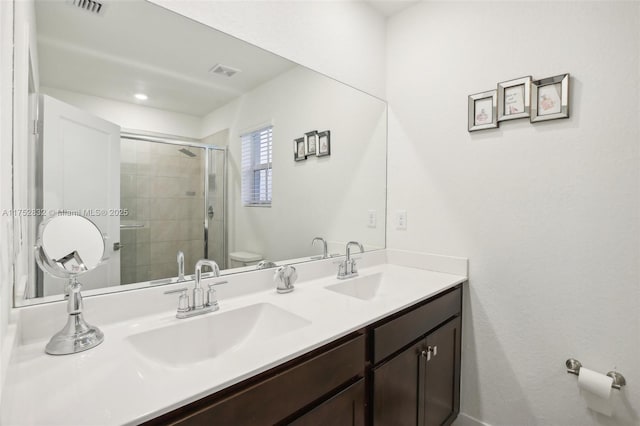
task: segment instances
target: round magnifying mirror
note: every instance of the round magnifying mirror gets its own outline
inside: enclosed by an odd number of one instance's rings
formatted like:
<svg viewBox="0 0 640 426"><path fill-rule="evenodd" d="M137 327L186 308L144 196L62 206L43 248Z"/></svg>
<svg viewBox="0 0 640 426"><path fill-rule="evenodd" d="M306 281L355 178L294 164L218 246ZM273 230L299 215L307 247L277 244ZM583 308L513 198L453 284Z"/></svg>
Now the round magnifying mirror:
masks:
<svg viewBox="0 0 640 426"><path fill-rule="evenodd" d="M56 215L44 221L40 226L36 254L36 259L42 268L55 277L66 278L79 275L94 269L104 260L105 244L103 236L99 229L92 221L85 217L77 215Z"/></svg>
<svg viewBox="0 0 640 426"><path fill-rule="evenodd" d="M37 244L35 248L35 257L39 265L43 270L56 277L69 279L67 311L69 315L65 327L51 338L45 349L47 353L54 355L63 355L75 353L92 348L100 344L104 339L103 333L97 328L85 322L82 312L83 306L81 292L81 284L77 281L77 276L95 269L105 258L105 241L99 229L92 221L85 217L77 215L55 215L42 222L39 228Z"/></svg>

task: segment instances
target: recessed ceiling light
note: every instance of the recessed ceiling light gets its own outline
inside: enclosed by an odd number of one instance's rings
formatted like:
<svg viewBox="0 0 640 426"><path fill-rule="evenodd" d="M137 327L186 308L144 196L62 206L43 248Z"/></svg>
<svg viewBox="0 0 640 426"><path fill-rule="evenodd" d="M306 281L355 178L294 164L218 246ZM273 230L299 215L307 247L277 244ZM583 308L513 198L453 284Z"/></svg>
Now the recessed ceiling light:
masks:
<svg viewBox="0 0 640 426"><path fill-rule="evenodd" d="M143 101L148 99L148 96L146 94L140 93L138 93L133 96L137 99Z"/></svg>

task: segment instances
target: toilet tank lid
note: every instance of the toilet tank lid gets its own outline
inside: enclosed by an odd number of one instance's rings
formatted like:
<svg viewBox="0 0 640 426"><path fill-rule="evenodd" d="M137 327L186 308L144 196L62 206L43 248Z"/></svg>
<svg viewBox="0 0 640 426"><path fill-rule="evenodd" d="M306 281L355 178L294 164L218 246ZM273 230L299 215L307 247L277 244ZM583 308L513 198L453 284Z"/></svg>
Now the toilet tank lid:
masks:
<svg viewBox="0 0 640 426"><path fill-rule="evenodd" d="M233 252L229 254L230 258L230 259L242 262L253 262L262 260L262 256L258 254L249 252L241 251L237 251L239 252Z"/></svg>

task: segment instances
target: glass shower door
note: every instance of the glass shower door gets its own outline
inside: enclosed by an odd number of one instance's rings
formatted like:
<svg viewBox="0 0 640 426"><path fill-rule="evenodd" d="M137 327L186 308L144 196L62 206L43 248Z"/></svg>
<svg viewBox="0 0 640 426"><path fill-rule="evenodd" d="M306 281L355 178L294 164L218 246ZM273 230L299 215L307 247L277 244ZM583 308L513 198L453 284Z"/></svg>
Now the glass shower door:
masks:
<svg viewBox="0 0 640 426"><path fill-rule="evenodd" d="M223 270L226 266L226 149L211 144L189 143L182 141L143 135L124 135L121 140L121 205L129 214L123 218L120 228L121 272L122 284L161 280L178 276L177 254L180 250L184 255L185 275L194 274L196 261L203 258L215 260Z"/></svg>
<svg viewBox="0 0 640 426"><path fill-rule="evenodd" d="M193 274L196 261L203 257L206 196L205 192L207 148L185 145L164 141L148 140L143 137L122 137L120 181L121 206L128 214L122 217L120 228L121 284L158 280L178 276L177 251L183 251L186 274Z"/></svg>
<svg viewBox="0 0 640 426"><path fill-rule="evenodd" d="M207 172L206 189L205 250L205 257L214 261L219 265L220 269L228 269L226 218L226 158L227 152L225 148L207 148Z"/></svg>

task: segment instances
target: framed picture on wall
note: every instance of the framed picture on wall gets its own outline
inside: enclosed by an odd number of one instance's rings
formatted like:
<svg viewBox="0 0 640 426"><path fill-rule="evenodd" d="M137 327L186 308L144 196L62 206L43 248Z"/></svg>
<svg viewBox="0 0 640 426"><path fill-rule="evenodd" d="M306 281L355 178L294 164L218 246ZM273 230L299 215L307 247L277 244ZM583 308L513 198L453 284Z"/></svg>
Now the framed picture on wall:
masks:
<svg viewBox="0 0 640 426"><path fill-rule="evenodd" d="M535 122L544 121L569 117L569 84L570 78L569 73L531 82L531 123Z"/></svg>
<svg viewBox="0 0 640 426"><path fill-rule="evenodd" d="M301 161L306 160L307 157L306 152L306 144L305 139L303 136L302 138L298 138L294 140L294 160L297 161Z"/></svg>
<svg viewBox="0 0 640 426"><path fill-rule="evenodd" d="M310 131L312 132L307 132L304 137L305 139L306 155L311 156L311 155L315 155L317 151L317 131Z"/></svg>
<svg viewBox="0 0 640 426"><path fill-rule="evenodd" d="M326 156L330 156L330 131L326 130L317 134L318 145L317 154L315 154L319 157Z"/></svg>
<svg viewBox="0 0 640 426"><path fill-rule="evenodd" d="M493 128L498 128L497 113L497 91L496 89L479 93L468 96L468 132Z"/></svg>
<svg viewBox="0 0 640 426"><path fill-rule="evenodd" d="M531 75L516 79L498 83L497 90L498 121L503 121L522 118L526 118L530 116L530 99Z"/></svg>

